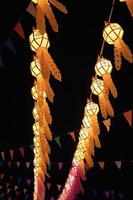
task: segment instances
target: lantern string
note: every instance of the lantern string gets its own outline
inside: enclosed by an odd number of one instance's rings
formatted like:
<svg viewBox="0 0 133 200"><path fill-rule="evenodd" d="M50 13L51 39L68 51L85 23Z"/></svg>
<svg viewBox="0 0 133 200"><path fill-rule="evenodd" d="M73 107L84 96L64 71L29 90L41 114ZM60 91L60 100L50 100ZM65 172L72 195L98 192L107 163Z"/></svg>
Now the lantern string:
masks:
<svg viewBox="0 0 133 200"><path fill-rule="evenodd" d="M109 24L110 23L113 12L115 3L115 0L113 0L111 9L108 20L107 24ZM100 52L99 56L101 59L102 56L105 44L105 40L103 38L103 40Z"/></svg>

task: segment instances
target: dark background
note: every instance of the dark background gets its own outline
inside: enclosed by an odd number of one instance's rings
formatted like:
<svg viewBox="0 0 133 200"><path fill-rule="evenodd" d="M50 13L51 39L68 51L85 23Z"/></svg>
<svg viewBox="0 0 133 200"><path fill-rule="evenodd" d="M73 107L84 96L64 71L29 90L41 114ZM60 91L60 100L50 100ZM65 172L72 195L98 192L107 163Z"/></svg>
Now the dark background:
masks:
<svg viewBox="0 0 133 200"><path fill-rule="evenodd" d="M111 8L112 0L80 1L67 1L64 2L69 12L66 16L53 8L57 20L59 25L59 33L54 33L47 21L47 31L49 35L51 45L49 51L57 64L62 74L62 84L51 78L51 85L55 93L54 104L49 103L53 119L53 123L51 127L53 138L74 130L77 138L79 128L80 128L87 97L90 95L90 89L91 79L94 74L94 66L102 44L102 32L104 25L104 21L108 20L109 13ZM0 104L1 107L0 112L0 151L4 151L32 144L33 135L32 128L34 121L32 114L32 110L34 103L31 94L31 89L34 80L31 75L29 66L34 54L30 50L28 38L36 21L30 14L25 11L30 1L26 0L20 1L15 0L13 1L4 1L0 7L0 54L3 60L4 66L0 68L0 89L1 93ZM132 91L133 79L133 66L127 62L122 57L122 69L118 72L114 69L112 73L112 77L117 88L119 94L117 99L110 98L115 111L115 118L111 120L111 127L109 135L102 123L101 126L101 137L102 149L96 151L95 161L105 161L109 164L109 161L122 160L123 164L120 172L115 165L108 164L102 173L96 163L95 169L90 170L87 174L88 179L84 184L85 192L84 196L80 195L77 199L91 200L91 190L96 187L99 191L110 190L114 190L126 194L125 200L133 200L133 164L127 164L127 161L133 160L133 134L132 127L130 127L121 113L133 109L133 95ZM51 156L51 180L46 180L53 184L51 190L47 192L46 199L49 199L50 195L56 198L60 195L55 188L54 185L59 184L63 185L66 179L76 145L69 137L63 136L61 138L62 149L59 148L55 142L50 143L52 151ZM123 39L130 47L133 52L133 21L127 8L125 3L121 3L116 0L114 11L112 17L112 22L120 23L125 31ZM4 167L1 171L6 174L33 178L32 167L29 173L22 169L18 171ZM114 63L113 58L113 46L105 45L103 55ZM21 22L25 35L25 41L13 30L19 20ZM32 161L34 155L28 152L23 159L18 155L14 155L14 161ZM4 45L9 36L12 40L16 49L16 54L14 54ZM64 167L59 174L57 170L57 162L64 162ZM99 120L102 121L101 115L99 113ZM6 160L10 159L7 152ZM31 190L34 188L31 185Z"/></svg>

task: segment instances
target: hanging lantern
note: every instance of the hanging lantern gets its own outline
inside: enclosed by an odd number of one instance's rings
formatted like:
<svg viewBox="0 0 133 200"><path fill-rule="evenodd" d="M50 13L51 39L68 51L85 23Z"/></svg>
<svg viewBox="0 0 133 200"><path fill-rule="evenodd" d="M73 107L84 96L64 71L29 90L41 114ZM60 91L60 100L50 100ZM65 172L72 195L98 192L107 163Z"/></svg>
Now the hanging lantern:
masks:
<svg viewBox="0 0 133 200"><path fill-rule="evenodd" d="M39 117L38 110L37 112L37 107L36 105L33 109L32 113L35 120L36 121L38 121Z"/></svg>
<svg viewBox="0 0 133 200"><path fill-rule="evenodd" d="M37 86L38 85L36 85L32 87L31 92L33 99L36 100L38 99L38 95L37 91L38 93Z"/></svg>
<svg viewBox="0 0 133 200"><path fill-rule="evenodd" d="M113 44L114 46L114 56L116 69L119 70L121 66L121 53L125 59L129 62L132 63L133 61L133 57L131 52L128 46L127 45L122 39L124 32L122 28L119 24L115 23L109 23L105 24L105 27L103 31L103 37L105 41L109 44Z"/></svg>
<svg viewBox="0 0 133 200"><path fill-rule="evenodd" d="M99 103L102 115L106 120L108 113L110 116L114 116L114 111L106 94L104 87L104 82L100 79L94 79L92 82L91 87L90 87L93 94L97 95L99 99Z"/></svg>
<svg viewBox="0 0 133 200"><path fill-rule="evenodd" d="M74 160L76 164L77 162L77 164L82 160L84 159L84 154L81 150L77 149L74 155Z"/></svg>
<svg viewBox="0 0 133 200"><path fill-rule="evenodd" d="M83 127L82 126L79 133L80 137L79 139L84 140L88 138L88 136L89 132L88 134L89 130L90 129Z"/></svg>
<svg viewBox="0 0 133 200"><path fill-rule="evenodd" d="M40 65L38 59L34 59L36 60L32 61L30 66L31 74L35 77L39 76L41 73Z"/></svg>
<svg viewBox="0 0 133 200"><path fill-rule="evenodd" d="M37 122L33 124L33 130L34 134L38 136L40 133L40 127L39 122Z"/></svg>
<svg viewBox="0 0 133 200"><path fill-rule="evenodd" d="M132 17L133 17L133 1L131 0L118 0L121 2L126 2L127 6Z"/></svg>
<svg viewBox="0 0 133 200"><path fill-rule="evenodd" d="M78 149L84 153L86 150L86 144L84 140L83 140L79 141L79 142L77 146L77 150Z"/></svg>
<svg viewBox="0 0 133 200"><path fill-rule="evenodd" d="M114 98L115 96L115 99L118 95L117 90L114 84L110 74L111 74L113 66L112 68L112 66L111 62L108 60L104 58L101 58L100 60L99 58L95 66L95 71L97 75L103 77L105 89L106 89L107 94L109 94L109 89L110 91Z"/></svg>
<svg viewBox="0 0 133 200"><path fill-rule="evenodd" d="M90 120L92 123L92 127L94 135L99 135L100 134L100 130L98 122L97 115L99 111L99 109L98 104L95 103L89 100L88 101L85 107L85 115L90 118Z"/></svg>
<svg viewBox="0 0 133 200"><path fill-rule="evenodd" d="M91 122L89 118L85 115L82 121L83 125L85 128L89 128L91 126Z"/></svg>

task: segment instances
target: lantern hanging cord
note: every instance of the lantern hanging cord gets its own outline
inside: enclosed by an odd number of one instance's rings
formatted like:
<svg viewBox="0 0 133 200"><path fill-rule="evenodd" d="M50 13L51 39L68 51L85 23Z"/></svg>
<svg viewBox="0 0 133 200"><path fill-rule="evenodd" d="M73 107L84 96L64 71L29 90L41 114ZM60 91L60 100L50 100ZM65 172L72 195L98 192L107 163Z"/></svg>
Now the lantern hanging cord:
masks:
<svg viewBox="0 0 133 200"><path fill-rule="evenodd" d="M113 0L111 9L108 20L107 24L109 24L111 20L112 15L115 3L115 0ZM105 42L104 38L103 40L100 52L99 56L101 57L102 55L105 43Z"/></svg>

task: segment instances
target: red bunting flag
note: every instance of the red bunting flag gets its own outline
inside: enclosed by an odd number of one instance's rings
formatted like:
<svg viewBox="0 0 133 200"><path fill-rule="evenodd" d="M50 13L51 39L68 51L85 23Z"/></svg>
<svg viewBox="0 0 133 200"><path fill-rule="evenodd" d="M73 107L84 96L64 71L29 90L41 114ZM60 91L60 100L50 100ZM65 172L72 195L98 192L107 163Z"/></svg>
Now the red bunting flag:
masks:
<svg viewBox="0 0 133 200"><path fill-rule="evenodd" d="M74 142L75 140L75 132L74 131L69 133L71 136Z"/></svg>
<svg viewBox="0 0 133 200"><path fill-rule="evenodd" d="M51 185L51 183L47 183L47 185L48 191L50 189Z"/></svg>
<svg viewBox="0 0 133 200"><path fill-rule="evenodd" d="M24 157L24 149L25 148L21 147L19 149L22 156Z"/></svg>
<svg viewBox="0 0 133 200"><path fill-rule="evenodd" d="M13 158L14 150L12 149L9 151L10 153L11 160L13 160Z"/></svg>
<svg viewBox="0 0 133 200"><path fill-rule="evenodd" d="M58 166L59 170L61 170L63 163L64 162L58 162Z"/></svg>
<svg viewBox="0 0 133 200"><path fill-rule="evenodd" d="M123 113L123 114L129 125L132 126L132 110L128 111Z"/></svg>
<svg viewBox="0 0 133 200"><path fill-rule="evenodd" d="M33 4L33 2L30 2L29 6L27 7L26 11L34 17L36 17L36 10Z"/></svg>
<svg viewBox="0 0 133 200"><path fill-rule="evenodd" d="M24 39L25 39L24 32L22 26L20 22L18 22L14 30Z"/></svg>

